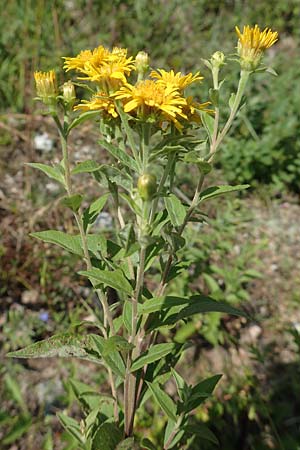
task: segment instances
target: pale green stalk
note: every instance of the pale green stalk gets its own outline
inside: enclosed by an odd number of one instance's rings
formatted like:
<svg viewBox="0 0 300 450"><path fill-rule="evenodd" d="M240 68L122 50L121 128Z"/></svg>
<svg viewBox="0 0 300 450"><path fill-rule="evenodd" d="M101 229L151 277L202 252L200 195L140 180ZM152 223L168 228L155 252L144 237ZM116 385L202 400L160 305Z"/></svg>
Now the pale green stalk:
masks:
<svg viewBox="0 0 300 450"><path fill-rule="evenodd" d="M59 119L55 115L55 121L58 125L61 141L64 168L65 172L65 184L67 193L69 197L72 195L71 172L70 167L69 154L67 146L67 137L60 124ZM73 212L73 214L79 229L83 249L84 259L88 270L92 270L92 266L88 248L87 238L85 233L81 213ZM103 308L104 314L104 329L106 336L104 337L108 337L107 328L107 321L109 324L111 334L115 334L112 316L111 315L106 297L100 289L95 289ZM117 423L118 421L118 408L117 391L111 368L107 366L108 373L111 387L112 395L114 398L114 416Z"/></svg>

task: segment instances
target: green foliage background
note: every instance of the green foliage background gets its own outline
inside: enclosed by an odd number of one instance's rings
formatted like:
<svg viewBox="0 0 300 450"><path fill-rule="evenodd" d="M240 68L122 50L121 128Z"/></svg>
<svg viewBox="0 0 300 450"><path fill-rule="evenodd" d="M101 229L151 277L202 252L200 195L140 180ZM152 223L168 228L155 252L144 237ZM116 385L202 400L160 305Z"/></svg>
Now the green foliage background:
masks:
<svg viewBox="0 0 300 450"><path fill-rule="evenodd" d="M74 55L83 49L96 47L99 43L109 46L120 45L128 48L134 56L140 49L149 52L153 64L184 71L201 69L207 75L201 60L220 48L227 53L233 53L236 40L234 26L258 23L261 27L269 26L279 32L280 42L268 53L267 62L277 70L279 76L267 82L264 75L258 76L256 84L252 83L251 91L244 114L237 123L238 139L229 139L220 162L229 181L273 184L277 193L286 187L296 191L300 190L299 173L300 167L299 150L300 146L299 115L299 26L300 4L298 0L283 1L217 0L180 0L167 1L163 0L87 1L12 0L6 4L0 19L0 99L1 111L31 112L33 107L32 99L34 94L32 72L37 69L46 70L55 67L59 72L61 82L63 77L61 55ZM230 81L224 84L229 96L231 90Z"/></svg>

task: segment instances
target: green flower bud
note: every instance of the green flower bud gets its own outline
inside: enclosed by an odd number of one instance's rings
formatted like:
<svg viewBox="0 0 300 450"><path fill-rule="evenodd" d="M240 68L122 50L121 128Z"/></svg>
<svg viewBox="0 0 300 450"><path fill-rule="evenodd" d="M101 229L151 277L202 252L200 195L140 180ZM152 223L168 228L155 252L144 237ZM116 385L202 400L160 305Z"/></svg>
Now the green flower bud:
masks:
<svg viewBox="0 0 300 450"><path fill-rule="evenodd" d="M218 51L214 53L211 58L211 63L213 67L218 67L218 68L224 65L225 63L225 54L220 51Z"/></svg>
<svg viewBox="0 0 300 450"><path fill-rule="evenodd" d="M138 78L142 80L149 69L149 56L146 52L142 51L141 51L137 54L136 58L135 63L136 61L136 69L138 73Z"/></svg>
<svg viewBox="0 0 300 450"><path fill-rule="evenodd" d="M137 186L138 188L138 192L140 196L144 201L148 201L152 200L152 199L155 194L157 190L157 180L155 175L149 173L145 173L139 177Z"/></svg>
<svg viewBox="0 0 300 450"><path fill-rule="evenodd" d="M73 83L69 79L69 81L64 83L62 87L63 94L63 98L66 105L67 105L71 108L73 105L76 99L75 88Z"/></svg>

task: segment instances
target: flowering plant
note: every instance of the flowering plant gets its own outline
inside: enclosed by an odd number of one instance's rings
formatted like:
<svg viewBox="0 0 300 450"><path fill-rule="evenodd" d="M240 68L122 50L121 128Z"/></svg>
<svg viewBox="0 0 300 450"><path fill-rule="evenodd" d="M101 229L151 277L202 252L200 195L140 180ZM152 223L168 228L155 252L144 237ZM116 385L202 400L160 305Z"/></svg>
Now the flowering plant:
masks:
<svg viewBox="0 0 300 450"><path fill-rule="evenodd" d="M226 304L198 293L190 297L178 297L172 289L172 282L184 269L176 254L185 244L185 230L190 222L203 222L202 204L212 198L234 191L246 189L248 185L203 187L207 176L213 168L214 159L239 110L249 76L258 70L266 70L261 65L262 53L277 41L277 32L245 26L242 34L237 27L238 41L236 58L241 68L237 92L230 97L228 118L224 124L220 123L219 98L222 92L219 74L227 60L222 52L215 52L205 64L211 72L213 85L204 103L187 94L188 86L201 83L203 77L199 72L186 74L162 69L150 70L148 54L141 52L133 59L123 48L115 48L111 51L103 46L83 51L75 57L64 57L64 70L77 72L80 83L67 82L58 90L55 72L35 72L37 96L46 106L57 126L61 141L62 162L53 166L37 163L30 164L61 184L67 193L62 203L72 211L79 233L74 235L54 230L32 233L37 239L58 245L82 258L85 268L79 274L89 279L99 301L93 322L83 323L75 329L9 354L19 358L60 356L75 357L90 361L106 369L112 395L105 396L82 383L72 382L73 391L83 408L83 420L79 423L65 414L59 414L61 423L76 441L77 448L88 450L155 449L151 436L139 436L134 421L137 412L152 395L168 419L160 449L188 448L195 436L215 442L217 438L203 425L195 427L190 420L191 413L212 393L221 375L215 375L193 386L183 379L175 367L184 350L191 344L174 343L168 334L167 340L161 332L196 314L214 311L240 315L244 313ZM111 164L102 164L94 160L82 161L74 166L68 145L68 138L73 129L86 120L96 120L100 127L100 144L112 158ZM84 194L74 189L73 179L83 173L91 175L99 185L99 196L89 205ZM193 199L189 200L178 188L178 162L194 174L196 180ZM114 210L114 232L93 232L93 224L106 204ZM91 98L78 101L75 92L76 83L86 89ZM162 387L172 377L177 391L173 399ZM114 301L109 299L114 291Z"/></svg>

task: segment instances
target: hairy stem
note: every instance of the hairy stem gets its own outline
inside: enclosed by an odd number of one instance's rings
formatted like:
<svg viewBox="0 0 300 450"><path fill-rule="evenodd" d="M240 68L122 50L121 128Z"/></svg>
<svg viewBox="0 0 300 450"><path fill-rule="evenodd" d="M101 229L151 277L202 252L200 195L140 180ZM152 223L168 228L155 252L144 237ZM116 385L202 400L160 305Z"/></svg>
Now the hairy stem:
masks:
<svg viewBox="0 0 300 450"><path fill-rule="evenodd" d="M59 129L61 140L64 167L65 171L65 180L66 190L69 197L72 195L73 189L72 191L71 173L69 155L67 144L67 136L65 136L60 125ZM88 270L92 269L92 265L88 248L87 238L84 229L81 212L72 211L79 230L83 251L84 259ZM95 290L102 305L104 313L104 330L106 339L108 335L107 330L107 321L108 321L111 333L115 334L112 316L111 315L106 297L100 289ZM110 385L111 385L111 391L115 401L114 404L114 413L115 421L118 422L118 406L117 391L112 371L110 367L107 367ZM60 121L56 118L55 122Z"/></svg>

